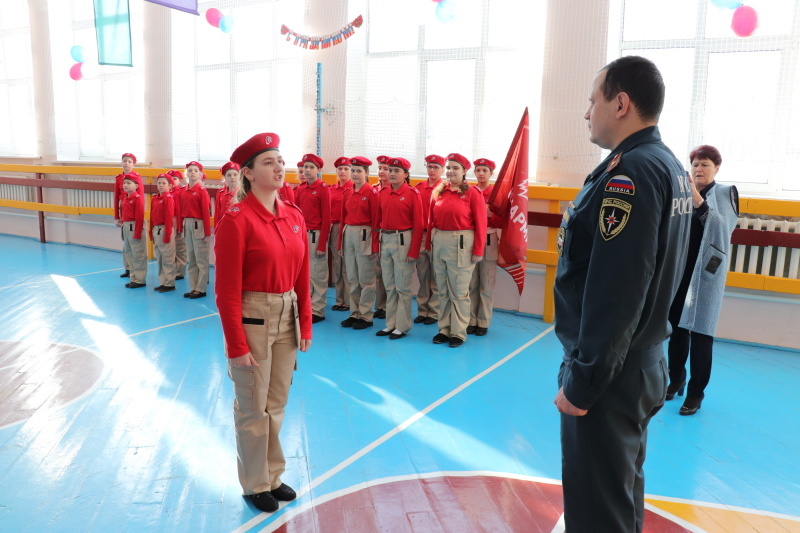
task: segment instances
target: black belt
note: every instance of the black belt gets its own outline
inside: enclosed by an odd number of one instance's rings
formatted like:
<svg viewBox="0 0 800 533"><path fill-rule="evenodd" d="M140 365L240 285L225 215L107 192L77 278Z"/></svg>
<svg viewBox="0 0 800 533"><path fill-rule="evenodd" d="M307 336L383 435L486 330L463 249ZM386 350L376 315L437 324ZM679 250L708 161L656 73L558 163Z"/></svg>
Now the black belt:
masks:
<svg viewBox="0 0 800 533"><path fill-rule="evenodd" d="M390 230L380 229L381 233L386 234L395 234L407 232L412 230L412 228L408 228L410 229L398 230Z"/></svg>

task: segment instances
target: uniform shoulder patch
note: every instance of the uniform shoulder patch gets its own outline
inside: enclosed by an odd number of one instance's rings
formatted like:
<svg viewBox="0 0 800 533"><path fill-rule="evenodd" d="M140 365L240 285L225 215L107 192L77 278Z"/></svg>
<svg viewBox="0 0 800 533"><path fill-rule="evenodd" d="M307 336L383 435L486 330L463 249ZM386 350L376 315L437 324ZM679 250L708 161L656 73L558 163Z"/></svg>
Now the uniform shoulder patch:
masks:
<svg viewBox="0 0 800 533"><path fill-rule="evenodd" d="M598 227L603 240L608 241L619 235L624 229L630 217L632 208L631 204L617 198L604 198L600 209Z"/></svg>
<svg viewBox="0 0 800 533"><path fill-rule="evenodd" d="M607 167L606 172L610 172L612 170L616 167L617 167L621 160L622 155L622 151L614 156Z"/></svg>
<svg viewBox="0 0 800 533"><path fill-rule="evenodd" d="M613 177L606 183L605 192L620 193L630 195L635 195L635 184L628 176L622 175L618 175Z"/></svg>

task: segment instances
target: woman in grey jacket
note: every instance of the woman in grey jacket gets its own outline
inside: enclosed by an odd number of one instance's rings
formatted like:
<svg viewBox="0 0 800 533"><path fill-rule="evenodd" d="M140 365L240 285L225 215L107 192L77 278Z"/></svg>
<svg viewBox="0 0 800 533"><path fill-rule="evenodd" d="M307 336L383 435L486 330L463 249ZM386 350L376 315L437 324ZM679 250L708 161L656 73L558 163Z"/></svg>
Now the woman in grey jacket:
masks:
<svg viewBox="0 0 800 533"><path fill-rule="evenodd" d="M670 400L677 394L682 397L686 383L686 361L690 357L690 378L686 400L680 410L680 415L693 415L700 408L711 373L713 339L721 310L728 267L731 235L738 221L738 192L736 187L715 183L715 177L721 165L721 155L714 146L704 145L693 150L690 154L693 181L692 192L694 206L688 254L682 280L670 309L669 320L673 330L668 347L670 382L665 399Z"/></svg>

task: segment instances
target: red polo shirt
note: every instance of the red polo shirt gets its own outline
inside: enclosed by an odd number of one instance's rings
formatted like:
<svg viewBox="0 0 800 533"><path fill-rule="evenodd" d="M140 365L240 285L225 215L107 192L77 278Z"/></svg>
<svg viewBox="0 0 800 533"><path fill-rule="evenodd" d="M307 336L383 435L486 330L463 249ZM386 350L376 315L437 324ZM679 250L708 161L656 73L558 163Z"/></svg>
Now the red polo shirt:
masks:
<svg viewBox="0 0 800 533"><path fill-rule="evenodd" d="M395 192L391 186L383 189L378 195L379 199L375 230L402 230L413 229L411 246L407 257L414 259L418 258L424 227L422 206L419 192L415 189L411 188L407 183L403 183Z"/></svg>
<svg viewBox="0 0 800 533"><path fill-rule="evenodd" d="M294 289L297 296L299 319L302 339L312 339L312 329L310 293L310 264L308 254L308 238L303 215L297 207L276 200L276 215L272 214L250 193L244 200L230 207L218 229L215 243L216 269L217 273L215 282L216 302L230 359L250 353L242 323L242 291L272 293L283 293Z"/></svg>
<svg viewBox="0 0 800 533"><path fill-rule="evenodd" d="M206 236L211 236L210 215L210 198L208 192L199 181L195 186L189 187L180 194L180 209L178 217L178 225L182 229L184 219L189 218L202 219Z"/></svg>
<svg viewBox="0 0 800 533"><path fill-rule="evenodd" d="M296 203L303 213L308 230L320 230L316 251L326 252L326 244L330 230L331 220L331 205L329 188L323 183L321 179L316 179L313 184L308 183L305 187L299 187L295 192Z"/></svg>
<svg viewBox="0 0 800 533"><path fill-rule="evenodd" d="M126 174L122 173L115 177L115 184L113 206L115 219L120 219L120 202L127 194L122 187L124 178L125 178ZM140 194L144 195L143 182L141 176L136 172L134 171L126 176L132 177L136 182L138 187L137 190Z"/></svg>
<svg viewBox="0 0 800 533"><path fill-rule="evenodd" d="M354 186L352 180L348 180L344 185L337 184L329 188L331 200L331 223L337 223L341 222L342 205L344 197L346 193L353 190Z"/></svg>
<svg viewBox="0 0 800 533"><path fill-rule="evenodd" d="M218 228L220 223L232 201L235 196L238 189L234 189L233 191L230 191L224 186L216 191L214 215L215 221L215 230Z"/></svg>
<svg viewBox="0 0 800 533"><path fill-rule="evenodd" d="M441 183L442 179L440 178L433 186L429 185L428 179L417 184L416 189L420 192L423 209L423 218L426 228L429 224L430 206L433 189Z"/></svg>
<svg viewBox="0 0 800 533"><path fill-rule="evenodd" d="M481 237L486 235L487 225L486 205L483 196L477 188L470 186L463 194L459 191L454 192L447 185L431 205L430 224L429 229L437 229L445 231L474 230L476 236L474 240L473 255L483 256L486 239ZM429 231L425 249L431 249L431 232Z"/></svg>
<svg viewBox="0 0 800 533"><path fill-rule="evenodd" d="M135 222L134 235L134 239L141 239L144 222L144 197L137 191L122 198L121 213L121 220L124 222Z"/></svg>
<svg viewBox="0 0 800 533"><path fill-rule="evenodd" d="M365 183L361 188L356 191L354 186L346 192L342 204L341 214L340 217L344 225L357 226L368 226L373 227L374 223L377 219L378 199L378 193L369 183ZM372 250L375 254L379 249L379 233L371 230L372 238ZM339 235L338 248L342 249L342 239L343 233L340 229Z"/></svg>
<svg viewBox="0 0 800 533"><path fill-rule="evenodd" d="M171 193L166 193L151 196L150 219L150 223L149 234L152 241L153 235L152 231L155 226L165 225L165 233L164 242L169 243L172 235L174 218L174 207L175 203Z"/></svg>

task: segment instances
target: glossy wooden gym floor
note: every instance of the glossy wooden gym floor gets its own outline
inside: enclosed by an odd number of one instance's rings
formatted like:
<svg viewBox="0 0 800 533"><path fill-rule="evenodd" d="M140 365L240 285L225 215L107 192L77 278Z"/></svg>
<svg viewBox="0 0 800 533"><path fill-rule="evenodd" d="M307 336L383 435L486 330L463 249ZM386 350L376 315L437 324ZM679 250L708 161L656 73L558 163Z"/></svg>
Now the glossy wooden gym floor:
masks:
<svg viewBox="0 0 800 533"><path fill-rule="evenodd" d="M284 478L301 496L272 515L260 514L239 495L231 410L233 395L222 350L222 335L210 285L208 299L184 300L185 281L173 293L155 294L155 266L151 263L147 289L125 289L119 252L0 236L0 531L124 531L461 532L562 531L558 415L552 403L561 350L550 326L535 318L499 311L486 338L472 337L459 349L431 344L436 326L415 326L407 338L394 341L374 337L374 330L354 331L338 326L347 314L327 310L327 320L315 326L312 350L300 356L282 434L289 467ZM800 353L719 342L715 346L715 366L706 401L696 416L679 417L680 399L669 403L652 421L646 466L648 502L645 531L800 532Z"/></svg>

